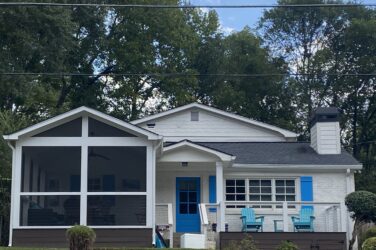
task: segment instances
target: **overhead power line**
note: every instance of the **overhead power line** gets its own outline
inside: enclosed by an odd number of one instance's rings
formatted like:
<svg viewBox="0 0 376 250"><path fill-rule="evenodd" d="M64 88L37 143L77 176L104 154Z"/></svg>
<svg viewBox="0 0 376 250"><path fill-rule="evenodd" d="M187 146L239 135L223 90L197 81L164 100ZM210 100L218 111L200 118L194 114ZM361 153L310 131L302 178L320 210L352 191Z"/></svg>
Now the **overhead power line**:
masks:
<svg viewBox="0 0 376 250"><path fill-rule="evenodd" d="M0 7L14 6L33 7L41 6L54 7L103 7L126 8L142 8L165 9L170 9L197 8L210 8L214 9L233 8L300 8L311 7L315 8L324 7L359 7L363 6L372 7L376 7L376 3L362 4L353 3L345 4L306 4L280 4L282 5L274 4L269 5L263 4L254 4L232 5L179 5L157 4L110 4L106 3L102 4L88 3L60 3L28 2L0 2Z"/></svg>
<svg viewBox="0 0 376 250"><path fill-rule="evenodd" d="M116 76L121 76L130 77L134 76L149 77L229 77L233 78L240 77L238 78L257 77L278 77L299 76L303 76L320 77L327 76L350 77L372 77L376 76L376 73L360 73L338 74L319 74L297 73L276 73L266 74L268 73L250 74L225 73L211 74L189 73L107 73L103 74L85 73L77 73L55 72L0 72L0 75L7 76L56 76L60 77L67 76L83 76L87 77Z"/></svg>

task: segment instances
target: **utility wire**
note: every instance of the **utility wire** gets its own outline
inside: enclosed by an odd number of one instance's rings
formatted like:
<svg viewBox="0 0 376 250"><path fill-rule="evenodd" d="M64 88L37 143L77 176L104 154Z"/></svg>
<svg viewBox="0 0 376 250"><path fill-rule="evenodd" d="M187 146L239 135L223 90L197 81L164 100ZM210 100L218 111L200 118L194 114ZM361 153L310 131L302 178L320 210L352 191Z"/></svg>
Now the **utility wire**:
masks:
<svg viewBox="0 0 376 250"><path fill-rule="evenodd" d="M372 77L376 76L376 73L360 73L338 74L320 74L298 73L273 73L269 74L265 73L255 74L229 74L225 73L221 74L211 74L189 73L107 73L103 74L87 73L77 73L55 72L49 72L51 73L43 72L0 72L0 75L7 76L57 76L61 77L66 76L84 76L89 77L112 76L138 76L161 77L238 77L242 78L251 77L277 77L300 76L309 76L316 77L328 76L351 77Z"/></svg>
<svg viewBox="0 0 376 250"><path fill-rule="evenodd" d="M172 5L164 4L166 5L156 4L111 4L103 3L105 4L85 3L54 3L32 2L0 2L0 7L16 6L33 7L39 6L58 7L103 7L126 8L140 8L167 9L206 8L216 9L231 8L300 8L311 7L315 8L328 7L360 7L364 6L371 7L376 7L376 3L366 4L348 3L350 4L285 4L280 4L282 5L274 4L269 5L263 4L255 4L233 5Z"/></svg>

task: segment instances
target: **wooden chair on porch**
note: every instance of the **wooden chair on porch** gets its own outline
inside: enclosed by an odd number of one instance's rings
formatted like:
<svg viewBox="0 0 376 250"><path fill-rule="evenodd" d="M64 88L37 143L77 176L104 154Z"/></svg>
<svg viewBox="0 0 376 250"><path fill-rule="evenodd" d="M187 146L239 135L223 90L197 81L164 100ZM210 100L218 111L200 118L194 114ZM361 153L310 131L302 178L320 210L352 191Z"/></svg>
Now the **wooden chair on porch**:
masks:
<svg viewBox="0 0 376 250"><path fill-rule="evenodd" d="M260 216L256 217L255 214L254 210L251 208L243 208L241 211L242 227L242 231L245 232L257 232L260 230L262 233L263 229L264 216Z"/></svg>
<svg viewBox="0 0 376 250"><path fill-rule="evenodd" d="M304 231L313 232L314 232L314 229L313 222L315 218L313 215L313 207L310 206L306 207L302 207L300 211L300 215L299 217L291 216L294 228L294 232Z"/></svg>

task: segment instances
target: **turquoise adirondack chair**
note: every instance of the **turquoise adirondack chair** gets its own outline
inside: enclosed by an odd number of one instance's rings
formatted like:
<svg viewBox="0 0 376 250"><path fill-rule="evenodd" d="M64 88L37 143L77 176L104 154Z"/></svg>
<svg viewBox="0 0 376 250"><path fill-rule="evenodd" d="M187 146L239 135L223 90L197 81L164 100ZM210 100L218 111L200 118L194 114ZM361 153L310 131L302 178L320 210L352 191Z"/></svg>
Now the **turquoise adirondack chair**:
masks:
<svg viewBox="0 0 376 250"><path fill-rule="evenodd" d="M242 226L242 231L245 232L257 232L260 230L262 233L263 229L264 216L260 216L256 217L255 214L254 210L251 208L242 208L241 212Z"/></svg>
<svg viewBox="0 0 376 250"><path fill-rule="evenodd" d="M304 231L313 232L314 232L314 229L313 222L315 218L313 215L314 214L313 207L302 207L300 211L300 215L299 217L291 216L294 228L294 232Z"/></svg>

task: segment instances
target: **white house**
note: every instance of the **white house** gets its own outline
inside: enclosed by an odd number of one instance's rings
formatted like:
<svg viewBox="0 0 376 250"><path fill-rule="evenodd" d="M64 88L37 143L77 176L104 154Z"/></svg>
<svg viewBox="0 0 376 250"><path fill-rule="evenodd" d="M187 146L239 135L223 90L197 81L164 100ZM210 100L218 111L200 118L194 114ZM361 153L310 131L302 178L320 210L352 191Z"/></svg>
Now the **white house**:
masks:
<svg viewBox="0 0 376 250"><path fill-rule="evenodd" d="M130 122L123 121L86 107L78 108L4 137L13 151L13 157L10 246L62 246L66 244L65 229L76 224L88 225L97 231L97 246L150 246L160 239L153 231L157 227L171 242L176 234L198 233L205 239L206 247L214 246L216 240L219 248L226 240L238 238L242 229L241 210L245 207L252 207L257 216L264 216L263 232L252 233L256 239L262 237L272 240L296 239L297 244L318 244L337 237L344 248L352 225L344 205L345 196L354 190L354 173L363 166L340 146L339 113L334 108L319 108L313 116L311 126L311 142L296 142L297 134L290 131L200 104L194 103ZM300 232L292 233L295 227L290 217L298 215L303 205L313 208L315 218L311 234Z"/></svg>

